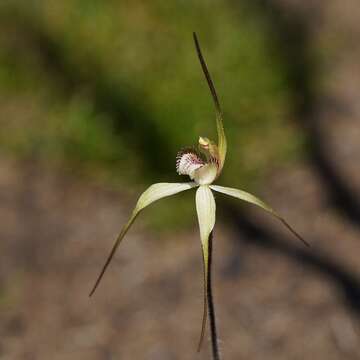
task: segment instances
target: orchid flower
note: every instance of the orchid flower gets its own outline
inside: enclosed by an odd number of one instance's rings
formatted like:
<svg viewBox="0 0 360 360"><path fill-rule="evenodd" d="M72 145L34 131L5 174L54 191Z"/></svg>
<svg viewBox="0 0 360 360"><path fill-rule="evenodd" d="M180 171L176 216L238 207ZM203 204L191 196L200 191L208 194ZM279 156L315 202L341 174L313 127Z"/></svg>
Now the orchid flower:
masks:
<svg viewBox="0 0 360 360"><path fill-rule="evenodd" d="M204 309L200 339L198 347L199 352L204 337L207 316L209 311L212 339L216 330L214 320L210 278L210 267L212 234L216 217L215 213L216 207L213 191L228 195L260 207L278 219L300 240L307 246L310 246L282 217L263 201L249 193L238 189L216 185L213 184L221 174L225 161L227 149L227 143L224 130L222 112L215 88L201 51L197 36L193 34L197 54L215 105L217 134L218 138L217 144L205 137L199 137L197 150L193 148L184 149L177 154L176 167L178 174L190 176L191 181L183 183L157 183L152 185L140 196L128 222L125 224L117 238L107 259L91 291L90 296L95 292L119 245L140 212L148 206L158 200L193 188L197 188L195 197L197 214L200 232L204 272ZM213 342L213 349L214 359L219 358L216 347Z"/></svg>

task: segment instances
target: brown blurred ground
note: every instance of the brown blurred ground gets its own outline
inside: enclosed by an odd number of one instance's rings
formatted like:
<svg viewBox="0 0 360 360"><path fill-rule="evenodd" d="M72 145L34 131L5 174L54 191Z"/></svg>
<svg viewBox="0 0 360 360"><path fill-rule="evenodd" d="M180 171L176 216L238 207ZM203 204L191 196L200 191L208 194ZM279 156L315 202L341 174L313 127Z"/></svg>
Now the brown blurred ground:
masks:
<svg viewBox="0 0 360 360"><path fill-rule="evenodd" d="M2 302L1 359L179 359L208 358L206 349L199 357L194 351L201 320L201 262L197 230L181 234L176 238L159 238L154 234L147 234L141 220L128 237L96 295L90 300L87 295L115 235L124 220L131 202L114 192L59 174L47 174L35 165L14 163L1 159L1 202L2 236L1 289L6 295ZM234 273L228 266L235 252L233 242L235 234L218 225L216 230L214 283L223 354L227 359L302 359L306 358L327 359L355 358L360 350L357 319L344 305L336 286L323 277L275 252L269 252L250 245L244 246L238 255L241 270ZM311 251L316 252L323 248L330 256L358 271L357 253L359 246L356 232L316 199L318 192L316 181L307 170L288 170L283 181L276 180L272 187L273 192L288 194L282 199L275 196L272 200L302 230L308 239L318 239ZM297 200L297 209L290 209L285 203ZM341 244L331 240L339 233L344 237ZM297 183L307 184L299 193Z"/></svg>
<svg viewBox="0 0 360 360"><path fill-rule="evenodd" d="M0 359L208 359L207 343L199 356L195 350L200 329L202 304L201 264L198 229L178 234L176 238L149 234L141 220L132 229L94 297L89 299L87 295L117 232L128 214L135 200L112 190L74 178L69 174L48 172L30 161L20 163L1 157L0 162L0 256ZM311 266L306 260L287 254L276 247L268 248L241 241L243 236L218 222L215 235L214 291L224 359L360 359L360 334L358 313L347 302L338 279L329 274L325 265ZM322 90L323 99L333 98L339 106L330 106L326 100L318 100L316 112L328 150L328 155L358 200L360 195L359 146L360 133L359 116L360 53L355 40L360 38L359 9L355 0L345 3L333 0L328 2L326 7L319 2L310 7L291 1L291 6L312 21L311 29L314 43L319 38L339 41L339 52L325 64L329 79ZM345 271L360 282L360 249L358 224L340 212L329 199L323 180L308 162L292 168L274 170L261 194L293 224L313 244L310 253ZM281 237L286 235L277 223L255 210L252 214L260 226L270 228ZM176 204L175 200L168 200L169 209ZM221 203L217 211L221 215Z"/></svg>

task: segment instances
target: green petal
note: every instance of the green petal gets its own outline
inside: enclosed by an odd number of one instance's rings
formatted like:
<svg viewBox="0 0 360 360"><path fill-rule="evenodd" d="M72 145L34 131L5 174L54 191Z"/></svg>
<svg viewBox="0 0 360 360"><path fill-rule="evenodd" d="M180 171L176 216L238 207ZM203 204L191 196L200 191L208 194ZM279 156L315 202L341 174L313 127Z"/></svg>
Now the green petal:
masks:
<svg viewBox="0 0 360 360"><path fill-rule="evenodd" d="M214 227L215 223L215 216L216 206L214 197L209 187L204 185L199 187L196 193L196 206L199 224L201 241L203 257L204 273L204 308L203 313L202 328L198 347L198 351L200 350L203 340L205 331L207 316L207 288L209 269L208 262L209 252L209 237Z"/></svg>
<svg viewBox="0 0 360 360"><path fill-rule="evenodd" d="M251 194L241 190L237 189L219 186L215 185L211 185L210 188L218 192L240 199L258 206L270 213L282 222L285 227L295 236L307 246L310 246L309 243L304 240L285 220L269 206L261 200Z"/></svg>
<svg viewBox="0 0 360 360"><path fill-rule="evenodd" d="M130 218L126 224L125 224L117 238L107 259L91 291L89 297L94 293L102 278L114 255L120 243L136 218L140 211L152 203L162 198L173 195L178 193L192 188L197 186L197 184L193 182L187 183L160 183L151 185L140 197L134 209Z"/></svg>
<svg viewBox="0 0 360 360"><path fill-rule="evenodd" d="M197 37L195 33L193 33L194 41L195 41L195 45L202 69L204 73L206 79L215 105L216 116L216 120L218 139L219 163L219 173L224 165L226 155L227 147L227 143L224 130L223 123L223 119L222 112L215 87L203 56L201 50Z"/></svg>

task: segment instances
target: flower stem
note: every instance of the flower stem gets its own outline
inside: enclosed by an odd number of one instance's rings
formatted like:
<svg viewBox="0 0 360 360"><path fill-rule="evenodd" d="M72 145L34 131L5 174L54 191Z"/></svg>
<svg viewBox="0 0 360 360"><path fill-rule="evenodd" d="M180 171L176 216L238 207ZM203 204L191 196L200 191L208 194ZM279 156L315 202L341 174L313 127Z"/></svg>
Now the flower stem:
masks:
<svg viewBox="0 0 360 360"><path fill-rule="evenodd" d="M214 306L212 290L212 247L213 233L212 231L209 237L208 252L208 265L207 290L207 299L209 319L210 329L211 343L213 360L221 360L220 356L218 344L218 340L216 322L215 310Z"/></svg>

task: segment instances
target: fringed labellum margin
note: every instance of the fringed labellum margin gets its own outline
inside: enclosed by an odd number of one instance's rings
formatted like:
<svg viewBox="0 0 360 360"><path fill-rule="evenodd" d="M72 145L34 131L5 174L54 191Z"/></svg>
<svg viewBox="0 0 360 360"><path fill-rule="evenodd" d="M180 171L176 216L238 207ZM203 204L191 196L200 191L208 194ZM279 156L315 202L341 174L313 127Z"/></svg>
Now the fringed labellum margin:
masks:
<svg viewBox="0 0 360 360"><path fill-rule="evenodd" d="M209 160L204 160L201 155L196 152L197 151L190 149L180 151L177 155L176 162L176 169L179 175L187 175L199 185L207 185L212 184L219 174L219 170L218 163L217 159L210 157Z"/></svg>

